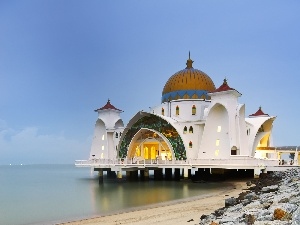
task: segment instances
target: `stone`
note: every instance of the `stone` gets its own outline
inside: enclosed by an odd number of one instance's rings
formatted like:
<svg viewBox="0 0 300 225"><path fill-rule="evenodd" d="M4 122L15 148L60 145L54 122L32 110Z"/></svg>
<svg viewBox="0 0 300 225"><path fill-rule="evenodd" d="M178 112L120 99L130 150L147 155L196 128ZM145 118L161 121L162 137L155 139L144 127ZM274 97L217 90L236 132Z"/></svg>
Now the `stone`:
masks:
<svg viewBox="0 0 300 225"><path fill-rule="evenodd" d="M238 200L236 198L232 197L231 198L225 199L225 207L233 206L237 204L238 202Z"/></svg>

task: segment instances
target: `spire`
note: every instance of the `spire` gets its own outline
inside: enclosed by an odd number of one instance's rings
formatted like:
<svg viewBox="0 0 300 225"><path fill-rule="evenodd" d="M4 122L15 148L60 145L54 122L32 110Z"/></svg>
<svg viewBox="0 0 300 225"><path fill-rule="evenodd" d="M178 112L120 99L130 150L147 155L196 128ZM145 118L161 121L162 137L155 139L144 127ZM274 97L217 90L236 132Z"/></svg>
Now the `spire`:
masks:
<svg viewBox="0 0 300 225"><path fill-rule="evenodd" d="M190 57L190 50L189 52L189 59L187 61L186 65L187 65L186 69L191 69L192 67L193 69L192 64L194 61L191 60Z"/></svg>
<svg viewBox="0 0 300 225"><path fill-rule="evenodd" d="M249 115L250 117L259 116L270 116L262 111L262 107L260 105L259 108L256 113Z"/></svg>

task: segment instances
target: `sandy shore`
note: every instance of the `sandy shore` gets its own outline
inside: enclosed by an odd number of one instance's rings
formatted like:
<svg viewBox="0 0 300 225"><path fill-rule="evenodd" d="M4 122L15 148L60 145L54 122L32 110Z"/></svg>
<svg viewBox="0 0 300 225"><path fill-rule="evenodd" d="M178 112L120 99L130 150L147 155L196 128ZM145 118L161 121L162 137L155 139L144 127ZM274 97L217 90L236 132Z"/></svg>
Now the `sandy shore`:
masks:
<svg viewBox="0 0 300 225"><path fill-rule="evenodd" d="M204 214L209 214L219 208L224 207L225 199L231 197L238 197L239 193L243 192L248 188L245 181L234 181L231 188L217 192L215 192L211 195L204 196L168 202L145 207L134 208L129 212L120 212L115 214L80 220L76 221L72 221L64 223L60 223L60 225L114 225L118 224L131 225L163 225L186 224L198 224L200 216Z"/></svg>

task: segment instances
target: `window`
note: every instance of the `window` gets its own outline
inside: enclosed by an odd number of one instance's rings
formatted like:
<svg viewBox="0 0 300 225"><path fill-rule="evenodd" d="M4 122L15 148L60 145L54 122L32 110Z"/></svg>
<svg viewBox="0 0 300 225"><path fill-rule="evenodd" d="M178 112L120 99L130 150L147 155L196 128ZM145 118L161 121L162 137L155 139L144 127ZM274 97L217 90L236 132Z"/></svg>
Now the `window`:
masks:
<svg viewBox="0 0 300 225"><path fill-rule="evenodd" d="M233 146L231 149L231 155L237 155L238 151L236 150L238 150L236 146Z"/></svg>
<svg viewBox="0 0 300 225"><path fill-rule="evenodd" d="M217 128L217 132L221 132L221 126L218 126Z"/></svg>
<svg viewBox="0 0 300 225"><path fill-rule="evenodd" d="M179 106L176 106L176 115L179 115Z"/></svg>
<svg viewBox="0 0 300 225"><path fill-rule="evenodd" d="M102 135L102 140L104 140L104 135Z"/></svg>
<svg viewBox="0 0 300 225"><path fill-rule="evenodd" d="M185 126L183 130L183 133L186 134L187 132L187 127Z"/></svg>
<svg viewBox="0 0 300 225"><path fill-rule="evenodd" d="M218 138L216 141L216 146L219 146L220 144L220 140Z"/></svg>
<svg viewBox="0 0 300 225"><path fill-rule="evenodd" d="M196 106L194 104L192 107L192 115L196 115Z"/></svg>
<svg viewBox="0 0 300 225"><path fill-rule="evenodd" d="M118 137L118 133L116 131L115 136L117 139Z"/></svg>
<svg viewBox="0 0 300 225"><path fill-rule="evenodd" d="M101 159L105 158L104 157L104 153L101 153Z"/></svg>
<svg viewBox="0 0 300 225"><path fill-rule="evenodd" d="M192 148L192 144L193 145L191 140L189 143L189 148Z"/></svg>
<svg viewBox="0 0 300 225"><path fill-rule="evenodd" d="M189 133L193 133L193 127L191 125L189 128Z"/></svg>
<svg viewBox="0 0 300 225"><path fill-rule="evenodd" d="M121 137L122 133L120 131L119 137Z"/></svg>
<svg viewBox="0 0 300 225"><path fill-rule="evenodd" d="M219 154L219 150L215 150L215 156L218 156Z"/></svg>
<svg viewBox="0 0 300 225"><path fill-rule="evenodd" d="M102 150L104 150L104 145L102 145Z"/></svg>
<svg viewBox="0 0 300 225"><path fill-rule="evenodd" d="M164 117L164 108L162 108L161 113Z"/></svg>

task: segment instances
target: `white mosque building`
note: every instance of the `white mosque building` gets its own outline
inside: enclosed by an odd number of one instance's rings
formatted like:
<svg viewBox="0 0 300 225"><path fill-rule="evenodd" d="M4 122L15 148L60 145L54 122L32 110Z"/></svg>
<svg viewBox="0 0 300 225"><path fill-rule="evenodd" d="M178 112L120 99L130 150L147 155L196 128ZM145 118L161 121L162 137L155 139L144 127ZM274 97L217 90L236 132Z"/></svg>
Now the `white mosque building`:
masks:
<svg viewBox="0 0 300 225"><path fill-rule="evenodd" d="M121 115L122 111L111 104L110 100L102 107L96 110L98 114L89 159L76 161L76 166L89 166L99 171L107 169L118 172L120 177L123 171L142 170L146 171L151 168L170 169L180 168L184 169L184 178L188 173L188 169L198 169L207 168L211 170L244 169L252 169L255 177L264 172L285 169L292 166L298 166L298 157L297 148L290 151L297 154L293 163L282 165L279 161L282 152L273 146L272 134L273 124L276 117L264 113L260 106L257 111L249 116L245 115L245 104L239 103L240 92L229 85L225 78L221 86L217 88L211 78L205 73L200 70L193 68L193 62L189 56L185 69L179 71L170 77L164 86L160 105L150 108L149 112L142 111L137 112L125 127Z"/></svg>

